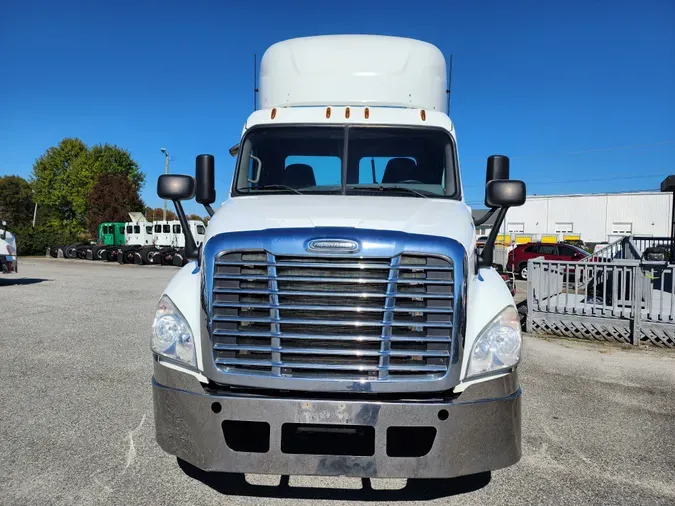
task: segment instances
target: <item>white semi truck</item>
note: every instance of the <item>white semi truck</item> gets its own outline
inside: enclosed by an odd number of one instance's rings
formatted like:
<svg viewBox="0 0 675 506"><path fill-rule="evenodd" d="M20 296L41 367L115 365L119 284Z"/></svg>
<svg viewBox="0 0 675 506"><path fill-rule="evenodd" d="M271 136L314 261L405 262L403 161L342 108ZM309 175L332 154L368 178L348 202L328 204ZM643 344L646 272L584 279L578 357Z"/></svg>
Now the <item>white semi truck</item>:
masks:
<svg viewBox="0 0 675 506"><path fill-rule="evenodd" d="M521 458L521 389L517 375L522 343L518 314L509 290L492 265L492 245L508 208L525 203L525 183L509 179L508 157L488 157L485 202L498 219L480 255L476 250L475 225L462 187L454 126L447 114L446 63L441 51L429 43L397 37L343 35L290 39L269 47L260 64L259 106L245 121L228 198L212 216L203 245L197 247L186 226L185 251L190 261L171 280L158 302L151 339L156 440L163 450L205 471L308 475L339 475L369 477L445 478L499 469L516 463ZM173 201L181 221L186 223L181 201L195 197L211 214L215 197L213 156L198 155L195 175L160 175L158 195Z"/></svg>
<svg viewBox="0 0 675 506"><path fill-rule="evenodd" d="M18 273L18 260L16 242L14 235L7 230L7 223L4 219L0 224L0 272L3 274Z"/></svg>

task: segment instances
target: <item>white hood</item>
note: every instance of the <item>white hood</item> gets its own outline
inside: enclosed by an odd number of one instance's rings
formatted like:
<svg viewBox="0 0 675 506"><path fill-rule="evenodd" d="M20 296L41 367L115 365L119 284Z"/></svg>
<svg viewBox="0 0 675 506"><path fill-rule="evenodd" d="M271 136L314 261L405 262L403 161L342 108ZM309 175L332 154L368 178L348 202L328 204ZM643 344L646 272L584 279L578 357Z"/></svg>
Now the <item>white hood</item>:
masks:
<svg viewBox="0 0 675 506"><path fill-rule="evenodd" d="M223 204L210 221L207 231L206 242L212 236L219 233L280 228L338 227L352 227L364 229L389 230L453 238L461 243L469 251L473 250L474 228L470 210L462 201L400 197L377 197L326 195L264 195L231 198Z"/></svg>

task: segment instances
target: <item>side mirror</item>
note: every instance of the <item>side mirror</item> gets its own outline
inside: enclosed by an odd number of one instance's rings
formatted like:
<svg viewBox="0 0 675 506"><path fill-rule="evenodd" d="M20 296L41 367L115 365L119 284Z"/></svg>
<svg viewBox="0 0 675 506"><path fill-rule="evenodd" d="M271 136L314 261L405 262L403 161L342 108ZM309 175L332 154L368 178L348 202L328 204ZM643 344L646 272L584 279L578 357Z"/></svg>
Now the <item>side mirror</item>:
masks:
<svg viewBox="0 0 675 506"><path fill-rule="evenodd" d="M209 154L204 154L196 156L196 169L195 173L196 193L196 201L205 207L210 216L214 214L213 209L209 206L216 200L214 169L214 156Z"/></svg>
<svg viewBox="0 0 675 506"><path fill-rule="evenodd" d="M493 155L487 158L486 177L486 187L491 181L498 180L509 180L509 171L510 163L509 158L503 155ZM487 222L494 214L499 206L491 206L486 197L485 204L490 210L480 218L474 220L474 225L479 226Z"/></svg>
<svg viewBox="0 0 675 506"><path fill-rule="evenodd" d="M196 244L188 223L181 201L191 199L195 193L195 181L190 175L170 174L164 174L159 176L157 186L157 193L160 198L173 201L185 238L185 257L189 259L195 259L199 262L199 250Z"/></svg>
<svg viewBox="0 0 675 506"><path fill-rule="evenodd" d="M487 158L486 179L486 184L494 180L509 180L510 165L510 161L508 157L503 155L493 155Z"/></svg>
<svg viewBox="0 0 675 506"><path fill-rule="evenodd" d="M526 187L523 181L509 179L509 158L501 155L494 155L489 157L487 162L486 179L485 204L490 210L486 217L498 211L497 216L487 240L480 253L476 253L478 257L476 268L492 267L493 263L494 249L498 232L504 221L508 208L522 206L526 200Z"/></svg>
<svg viewBox="0 0 675 506"><path fill-rule="evenodd" d="M7 232L6 227L7 227L7 223L4 219L0 223L1 228L2 226L2 233L0 234L0 238L4 240L6 237Z"/></svg>
<svg viewBox="0 0 675 506"><path fill-rule="evenodd" d="M490 181L486 184L485 205L490 208L504 208L521 206L525 203L526 197L526 187L524 181L498 179Z"/></svg>
<svg viewBox="0 0 675 506"><path fill-rule="evenodd" d="M190 175L170 174L159 175L157 186L157 193L160 198L173 201L188 200L194 197L195 191L195 181Z"/></svg>

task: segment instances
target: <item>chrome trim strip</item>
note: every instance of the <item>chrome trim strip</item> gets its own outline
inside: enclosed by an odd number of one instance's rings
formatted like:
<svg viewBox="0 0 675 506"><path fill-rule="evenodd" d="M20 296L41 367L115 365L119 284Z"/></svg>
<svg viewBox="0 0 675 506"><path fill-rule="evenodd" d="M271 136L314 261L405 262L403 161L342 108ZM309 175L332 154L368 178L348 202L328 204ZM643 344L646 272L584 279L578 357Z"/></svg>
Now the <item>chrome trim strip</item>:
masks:
<svg viewBox="0 0 675 506"><path fill-rule="evenodd" d="M275 293L280 296L295 296L340 297L351 298L355 297L366 298L385 298L384 293L370 292L350 292L338 293L327 291L309 291L277 290L278 291L243 288L235 289L215 288L212 292L223 294L242 294L267 295L271 293ZM439 299L447 299L451 300L455 297L451 294L437 294L398 292L396 296L399 298Z"/></svg>
<svg viewBox="0 0 675 506"><path fill-rule="evenodd" d="M334 335L314 334L302 333L304 334L288 333L283 333L275 334L271 332L261 332L234 330L230 331L226 330L215 330L212 335L227 336L258 337L278 337L282 339L330 340L335 341L381 341L381 335ZM393 336L389 339L393 342L425 342L446 343L451 342L451 338L443 336Z"/></svg>
<svg viewBox="0 0 675 506"><path fill-rule="evenodd" d="M385 284L389 283L389 279L375 278L350 278L310 276L270 276L237 274L216 274L213 279L232 280L257 281L266 281L273 280L278 281L309 282L340 283L347 284L357 284L380 283ZM452 285L454 281L427 279L423 280L419 279L399 279L398 283L402 284L419 285L423 284L430 285Z"/></svg>
<svg viewBox="0 0 675 506"><path fill-rule="evenodd" d="M344 325L358 327L364 326L365 327L415 327L452 328L453 323L444 321L438 322L421 322L399 321L358 320L347 320L301 319L287 318L227 316L214 316L211 321L218 322L239 322L258 323L279 324L283 323L288 324L311 325ZM271 310L277 312L279 310Z"/></svg>
<svg viewBox="0 0 675 506"><path fill-rule="evenodd" d="M409 312L447 314L452 314L453 308L431 308L425 307L421 308L409 307L396 307L386 310L381 307L359 306L342 306L320 305L292 304L267 304L240 302L214 302L212 307L233 308L268 309L302 310L321 311L369 312L382 313L386 311L397 312ZM270 294L275 294L275 292L270 292Z"/></svg>
<svg viewBox="0 0 675 506"><path fill-rule="evenodd" d="M217 266L236 266L241 267L245 266L258 267L266 267L273 265L277 267L292 268L335 268L338 264L340 268L351 269L362 269L385 270L393 269L404 270L421 270L444 271L452 271L454 267L440 266L433 266L410 264L402 264L397 266L393 266L389 263L385 262L379 263L345 263L311 262L277 262L276 264L271 264L267 262L251 261L225 261L219 260L215 262Z"/></svg>
<svg viewBox="0 0 675 506"><path fill-rule="evenodd" d="M332 227L318 227L303 229L275 229L217 234L202 247L202 343L201 350L204 374L215 383L285 390L349 392L424 392L448 390L459 383L463 353L466 277L468 272L466 252L458 241L448 238L390 231ZM254 371L230 370L216 364L211 333L219 320L210 318L209 313L215 294L229 293L220 288L214 293L216 259L227 253L242 251L265 251L274 256L314 257L303 249L308 238L341 237L359 242L363 248L351 257L357 263L361 260L392 258L401 255L417 255L450 259L454 267L452 282L435 279L399 279L396 285L407 287L415 284L451 287L451 294L416 293L397 293L397 297L424 300L430 299L447 300L453 310L451 322L393 322L389 328L412 327L451 328L449 367L439 365L410 367L433 367L437 374L429 369L413 369L424 376L402 376L368 379L337 376L324 377L320 375L292 377L264 375ZM284 280L282 275L270 277L260 276L268 285L268 289L255 292L246 288L236 291L238 295L253 293L268 297L285 295L300 295L300 291L280 290L272 283ZM390 343L399 341L448 342L448 336L406 336L390 338ZM308 296L359 297L361 293L340 293L303 290ZM284 337L293 338L293 333L263 332L264 336L281 343ZM364 328L378 328L378 335L368 336L371 341L381 339L381 329L389 325L382 322L375 322ZM320 336L325 340L357 341L365 336ZM322 277L300 277L301 281L334 282ZM323 321L296 319L302 325L321 325ZM381 280L364 278L362 283L390 283L389 278ZM218 329L213 336L233 335L230 330ZM263 323L277 324L280 320L272 314ZM371 291L364 293L375 298L384 298L382 293L375 294ZM344 321L329 320L323 323L345 325ZM248 280L251 276L233 276L234 280ZM355 282L347 278L337 278L339 282ZM344 364L335 365L337 370L345 370ZM353 327L364 326L362 321L353 323ZM424 271L425 266L409 265ZM232 321L245 321L240 317L234 317ZM246 335L243 330L236 335ZM270 300L271 306L279 305ZM238 360L234 367L242 365ZM266 361L264 367L269 367L270 363ZM283 323L291 323L284 318ZM347 256L335 256L341 259Z"/></svg>
<svg viewBox="0 0 675 506"><path fill-rule="evenodd" d="M446 366L422 365L393 365L385 366L362 364L318 364L302 362L279 362L263 360L245 359L227 359L219 358L215 360L217 364L234 366L283 367L298 369L325 370L332 370L341 371L345 370L362 371L380 371L384 369L393 371L430 372L446 372ZM293 381L298 378L292 378ZM260 373L267 375L268 373Z"/></svg>
<svg viewBox="0 0 675 506"><path fill-rule="evenodd" d="M414 356L435 357L449 357L449 352L444 350L432 351L412 350L414 351L396 350L373 350L351 349L311 348L297 348L281 346L278 347L272 346L229 345L216 343L213 348L220 351L237 351L264 352L292 354L317 355L352 356L360 356L387 357L391 356L404 357ZM272 358L272 362L283 362L280 359ZM380 366L385 366L381 362Z"/></svg>

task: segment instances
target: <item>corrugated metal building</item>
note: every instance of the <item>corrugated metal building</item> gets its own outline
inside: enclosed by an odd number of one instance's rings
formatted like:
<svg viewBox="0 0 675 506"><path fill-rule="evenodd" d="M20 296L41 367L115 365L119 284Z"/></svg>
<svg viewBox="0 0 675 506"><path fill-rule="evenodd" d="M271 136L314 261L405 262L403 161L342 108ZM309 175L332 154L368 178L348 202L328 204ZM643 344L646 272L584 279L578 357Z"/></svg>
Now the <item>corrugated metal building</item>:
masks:
<svg viewBox="0 0 675 506"><path fill-rule="evenodd" d="M646 191L642 192L539 196L530 194L522 207L511 208L499 233L514 234L529 234L537 236L535 240L539 240L543 235L571 235L578 236L585 242L606 242L625 235L670 236L672 217L672 193L657 191ZM479 235L489 232L491 221L478 227ZM476 210L475 214L479 215L484 211Z"/></svg>

